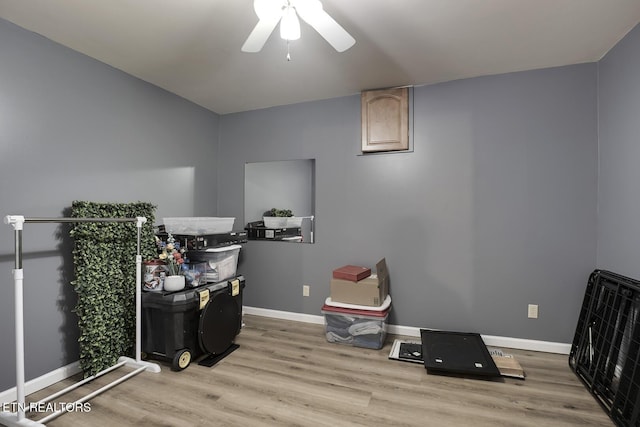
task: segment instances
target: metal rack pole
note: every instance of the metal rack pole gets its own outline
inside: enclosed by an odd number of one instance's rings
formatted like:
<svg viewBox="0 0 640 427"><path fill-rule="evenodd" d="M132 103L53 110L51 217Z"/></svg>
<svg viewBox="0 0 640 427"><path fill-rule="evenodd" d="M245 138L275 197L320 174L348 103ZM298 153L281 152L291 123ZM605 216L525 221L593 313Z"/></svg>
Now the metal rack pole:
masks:
<svg viewBox="0 0 640 427"><path fill-rule="evenodd" d="M137 363L141 363L141 283L142 277L141 270L142 266L141 245L141 228L143 223L146 222L146 218L140 217L137 220L137 244L136 267L136 278L135 301L136 336L135 340L136 344L135 351L135 359Z"/></svg>
<svg viewBox="0 0 640 427"><path fill-rule="evenodd" d="M68 217L51 218L35 217L27 218L21 217L24 223L84 223L107 222L125 223L128 222L137 222L139 218L101 218L79 217L78 218ZM6 217L8 218L19 217L17 216L11 216L11 215Z"/></svg>
<svg viewBox="0 0 640 427"><path fill-rule="evenodd" d="M24 369L24 322L23 307L24 303L23 290L22 248L22 233L24 221L24 217L16 216L11 223L7 218L5 222L13 225L14 229L15 251L15 267L13 271L15 299L15 336L16 346L15 350L16 360L16 389L18 406L17 411L17 421L20 422L25 418L25 399L24 380L25 376Z"/></svg>

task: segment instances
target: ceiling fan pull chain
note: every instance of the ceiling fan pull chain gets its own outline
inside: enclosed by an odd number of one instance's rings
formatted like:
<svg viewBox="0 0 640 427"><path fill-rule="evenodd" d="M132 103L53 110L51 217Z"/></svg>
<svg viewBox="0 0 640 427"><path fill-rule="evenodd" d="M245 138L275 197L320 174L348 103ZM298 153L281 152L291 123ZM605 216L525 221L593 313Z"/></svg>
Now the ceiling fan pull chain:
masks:
<svg viewBox="0 0 640 427"><path fill-rule="evenodd" d="M285 41L287 42L287 57L286 55L287 61L291 61L291 58L289 48L289 40Z"/></svg>

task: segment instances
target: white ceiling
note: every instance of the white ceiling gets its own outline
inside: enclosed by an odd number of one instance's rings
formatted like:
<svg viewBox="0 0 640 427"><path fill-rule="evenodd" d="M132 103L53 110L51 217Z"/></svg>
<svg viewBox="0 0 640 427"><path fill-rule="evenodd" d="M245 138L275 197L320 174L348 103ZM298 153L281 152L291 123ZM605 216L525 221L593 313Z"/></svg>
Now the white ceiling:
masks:
<svg viewBox="0 0 640 427"><path fill-rule="evenodd" d="M323 0L324 9L356 39L355 46L340 54L302 21L302 38L290 44L292 60L286 61L286 44L275 31L260 53L242 53L240 48L257 21L252 0L0 0L0 17L181 96L220 114L355 94L367 89L407 85L420 85L476 76L597 61L640 21L640 0Z"/></svg>

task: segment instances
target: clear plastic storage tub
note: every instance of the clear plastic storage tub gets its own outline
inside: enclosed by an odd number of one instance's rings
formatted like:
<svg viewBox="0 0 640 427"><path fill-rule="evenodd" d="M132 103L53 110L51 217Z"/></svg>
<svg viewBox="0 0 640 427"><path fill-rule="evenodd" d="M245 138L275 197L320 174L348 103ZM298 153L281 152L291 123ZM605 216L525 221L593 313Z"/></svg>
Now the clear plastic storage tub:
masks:
<svg viewBox="0 0 640 427"><path fill-rule="evenodd" d="M271 228L275 229L282 228L286 228L301 227L303 217L268 217L264 216L263 219L264 224L266 228Z"/></svg>
<svg viewBox="0 0 640 427"><path fill-rule="evenodd" d="M325 317L326 337L328 342L338 343L360 347L375 349L381 349L384 345L387 332L387 319L391 308L389 306L385 311L362 310L340 307L329 306L325 304L321 310Z"/></svg>
<svg viewBox="0 0 640 427"><path fill-rule="evenodd" d="M217 248L210 248L205 250L191 251L187 252L187 257L194 262L206 262L206 267L205 276L208 283L223 281L236 276L237 267L241 245L231 245Z"/></svg>
<svg viewBox="0 0 640 427"><path fill-rule="evenodd" d="M235 217L170 217L168 218L163 218L163 223L167 232L174 234L198 235L209 234L219 234L231 232L235 221Z"/></svg>

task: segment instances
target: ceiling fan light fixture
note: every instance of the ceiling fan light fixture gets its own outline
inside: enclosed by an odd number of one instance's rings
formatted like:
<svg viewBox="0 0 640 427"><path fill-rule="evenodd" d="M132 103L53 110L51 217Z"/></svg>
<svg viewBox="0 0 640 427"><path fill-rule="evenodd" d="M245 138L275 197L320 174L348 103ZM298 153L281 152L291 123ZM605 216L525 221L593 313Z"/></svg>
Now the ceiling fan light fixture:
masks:
<svg viewBox="0 0 640 427"><path fill-rule="evenodd" d="M355 44L355 39L323 9L322 3L318 0L254 0L254 8L259 20L241 48L243 52L259 52L263 47L274 30L280 24L280 37L288 41L300 39L300 18L304 21L319 34L338 52L343 52Z"/></svg>
<svg viewBox="0 0 640 427"><path fill-rule="evenodd" d="M283 12L282 17L280 24L280 35L282 39L287 40L298 40L300 37L300 23L297 14L295 10L291 5L287 5Z"/></svg>

